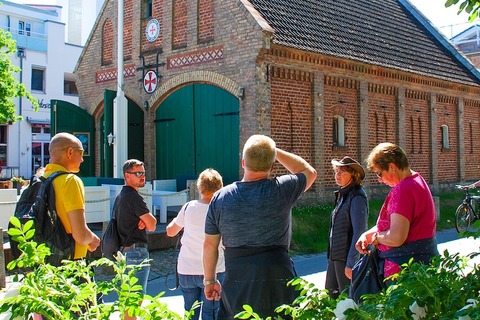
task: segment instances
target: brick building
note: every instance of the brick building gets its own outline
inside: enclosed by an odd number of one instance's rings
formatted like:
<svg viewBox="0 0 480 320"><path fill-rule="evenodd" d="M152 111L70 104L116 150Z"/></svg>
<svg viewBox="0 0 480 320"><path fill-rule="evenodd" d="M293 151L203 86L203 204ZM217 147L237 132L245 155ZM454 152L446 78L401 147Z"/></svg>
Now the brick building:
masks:
<svg viewBox="0 0 480 320"><path fill-rule="evenodd" d="M309 197L317 199L331 199L330 191L335 185L329 160L349 155L362 161L377 143L387 141L398 143L407 151L412 168L422 174L435 191L454 182L480 178L480 76L477 70L405 0L361 0L352 2L345 0L174 0L124 0L124 91L128 101L128 154L145 160L148 179L168 179L196 175L206 167L218 168L228 183L241 177L241 147L250 134L261 133L272 136L281 148L297 153L313 164L320 174ZM79 107L92 116L93 174L108 176L112 153L105 139L111 128L109 121L116 84L116 47L117 1L107 0L76 67ZM366 184L371 192L379 185L374 174L367 174Z"/></svg>

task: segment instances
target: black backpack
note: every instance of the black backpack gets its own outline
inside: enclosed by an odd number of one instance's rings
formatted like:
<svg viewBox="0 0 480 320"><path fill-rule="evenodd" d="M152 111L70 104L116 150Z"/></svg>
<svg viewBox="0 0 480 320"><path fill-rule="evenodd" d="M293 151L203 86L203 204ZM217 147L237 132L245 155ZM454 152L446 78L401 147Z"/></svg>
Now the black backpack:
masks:
<svg viewBox="0 0 480 320"><path fill-rule="evenodd" d="M33 240L39 244L44 243L50 248L51 254L46 260L47 263L57 266L61 265L61 261L65 259L73 260L75 251L75 242L71 234L67 233L63 224L57 214L55 206L55 192L52 183L53 179L63 174L69 173L60 171L54 173L47 178L35 176L31 178L29 187L23 191L21 196L16 206L14 214L23 224L30 220L34 219L35 233ZM18 248L18 244L9 234L11 250L14 258L18 258L22 252ZM13 227L9 222L9 228Z"/></svg>

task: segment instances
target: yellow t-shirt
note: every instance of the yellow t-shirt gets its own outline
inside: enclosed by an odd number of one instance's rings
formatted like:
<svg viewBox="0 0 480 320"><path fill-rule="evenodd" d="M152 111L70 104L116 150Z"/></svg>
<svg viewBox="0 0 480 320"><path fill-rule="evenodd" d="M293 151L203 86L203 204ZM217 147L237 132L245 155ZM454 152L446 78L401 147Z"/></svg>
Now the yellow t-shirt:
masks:
<svg viewBox="0 0 480 320"><path fill-rule="evenodd" d="M67 174L59 176L53 180L53 184L55 192L55 201L57 213L63 224L67 232L71 234L72 230L70 222L67 213L73 210L85 209L85 192L83 183L77 175L73 174ZM44 176L47 177L58 171L68 171L63 166L56 164L48 164L45 169ZM75 259L85 258L87 252L88 246L79 244L80 243L75 242Z"/></svg>

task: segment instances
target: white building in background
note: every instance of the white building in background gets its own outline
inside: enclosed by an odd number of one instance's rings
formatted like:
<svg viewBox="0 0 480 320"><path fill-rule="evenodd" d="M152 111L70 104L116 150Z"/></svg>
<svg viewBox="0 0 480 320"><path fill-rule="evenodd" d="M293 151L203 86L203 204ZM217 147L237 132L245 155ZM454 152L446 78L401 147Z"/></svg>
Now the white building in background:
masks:
<svg viewBox="0 0 480 320"><path fill-rule="evenodd" d="M18 53L11 57L13 64L21 68L22 72L16 75L18 80L23 83L26 87L39 102L39 110L35 112L30 102L24 98L15 98L17 113L22 116L24 120L11 124L0 124L0 158L4 164L0 177L4 179L16 175L29 178L37 167L46 165L49 161L48 149L50 137L50 99L63 100L78 105L78 96L73 73L75 66L104 0L61 0L51 1L45 0L37 1L33 0L25 1L15 0L13 1L1 1L0 12L0 28L8 30L17 43Z"/></svg>

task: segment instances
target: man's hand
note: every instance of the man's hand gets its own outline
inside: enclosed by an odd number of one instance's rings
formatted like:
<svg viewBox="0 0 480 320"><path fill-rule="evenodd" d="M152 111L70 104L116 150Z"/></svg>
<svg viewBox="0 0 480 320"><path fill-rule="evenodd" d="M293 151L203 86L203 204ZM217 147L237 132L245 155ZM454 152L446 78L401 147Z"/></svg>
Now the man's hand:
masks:
<svg viewBox="0 0 480 320"><path fill-rule="evenodd" d="M205 297L209 300L216 300L216 301L220 300L222 290L221 285L219 281L217 281L212 284L206 285L204 288Z"/></svg>
<svg viewBox="0 0 480 320"><path fill-rule="evenodd" d="M93 252L97 249L100 243L100 238L94 234L92 232L93 238L93 239L88 245L88 251Z"/></svg>
<svg viewBox="0 0 480 320"><path fill-rule="evenodd" d="M141 230L145 229L146 227L146 226L145 222L144 222L140 219L138 223L138 229Z"/></svg>

